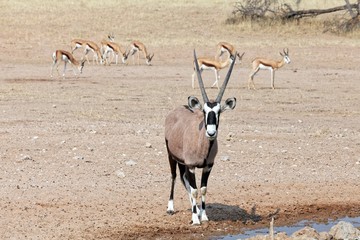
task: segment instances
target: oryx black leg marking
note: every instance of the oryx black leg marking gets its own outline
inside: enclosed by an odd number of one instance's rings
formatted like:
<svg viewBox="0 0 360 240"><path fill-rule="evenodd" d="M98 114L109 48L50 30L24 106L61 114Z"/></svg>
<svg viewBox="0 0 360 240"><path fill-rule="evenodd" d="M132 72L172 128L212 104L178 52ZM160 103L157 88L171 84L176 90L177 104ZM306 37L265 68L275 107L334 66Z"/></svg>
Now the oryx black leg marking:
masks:
<svg viewBox="0 0 360 240"><path fill-rule="evenodd" d="M208 218L206 212L206 199L207 187L208 179L210 175L213 165L213 163L212 163L204 166L202 173L201 182L201 208L199 214L200 221L208 221ZM210 144L210 146L209 155L214 145L214 141L211 141Z"/></svg>
<svg viewBox="0 0 360 240"><path fill-rule="evenodd" d="M180 172L180 178L182 183L186 189L187 190L188 190L185 183L184 179L185 169L185 165L179 164L178 163L178 167Z"/></svg>
<svg viewBox="0 0 360 240"><path fill-rule="evenodd" d="M212 168L213 164L206 166L203 168L201 182L201 208L199 216L200 217L200 221L208 221L208 217L207 217L205 209L206 207L205 200L206 202L207 185L208 179L210 175Z"/></svg>
<svg viewBox="0 0 360 240"><path fill-rule="evenodd" d="M173 202L174 196L174 191L176 176L176 168L177 162L174 160L172 155L169 150L168 151L168 156L171 172L171 177L172 179L170 196L169 198L167 212L169 214L173 214L174 212L174 206ZM166 143L167 149L168 149L168 143L166 139Z"/></svg>
<svg viewBox="0 0 360 240"><path fill-rule="evenodd" d="M200 222L198 216L198 208L196 202L198 194L197 185L196 187L195 168L193 167L189 168L191 167L186 166L185 168L185 172L184 179L186 187L188 190L190 200L192 207L192 224L200 224Z"/></svg>

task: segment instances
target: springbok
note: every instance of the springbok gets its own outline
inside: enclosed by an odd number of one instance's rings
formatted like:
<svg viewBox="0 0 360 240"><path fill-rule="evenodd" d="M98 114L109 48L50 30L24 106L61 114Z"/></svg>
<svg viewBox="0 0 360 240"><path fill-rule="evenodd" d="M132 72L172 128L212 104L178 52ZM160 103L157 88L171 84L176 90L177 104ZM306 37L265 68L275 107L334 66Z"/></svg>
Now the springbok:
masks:
<svg viewBox="0 0 360 240"><path fill-rule="evenodd" d="M100 48L99 47L96 43L88 40L77 39L73 39L71 42L71 49L73 54L75 50L82 47L84 48L84 54L83 58L85 58L89 64L88 54L90 50L91 51L93 52L93 63L94 65L95 60L98 65L99 63L99 58L100 60L100 64L102 64L104 63Z"/></svg>
<svg viewBox="0 0 360 240"><path fill-rule="evenodd" d="M227 60L222 62L220 61L214 60L210 58L204 58L206 57L198 58L197 60L198 64L200 67L201 74L203 70L213 70L215 74L215 81L212 85L211 87L213 87L216 85L219 90L218 82L220 78L219 71L224 68L226 67L233 62L234 62L235 58L238 54L237 53L235 54L230 56ZM196 70L194 66L194 72L192 75L192 88L195 88L194 84L195 82L195 78ZM240 55L239 54L239 59L241 62L242 57L244 54Z"/></svg>
<svg viewBox="0 0 360 240"><path fill-rule="evenodd" d="M107 60L107 57L110 53L112 56L108 64L110 65L115 55L115 63L118 64L118 58L120 54L122 57L122 62L125 64L127 60L129 52L128 54L125 49L125 51L123 51L120 45L114 42L103 40L101 43L101 47L103 50L103 58L106 64Z"/></svg>
<svg viewBox="0 0 360 240"><path fill-rule="evenodd" d="M284 49L282 54L280 51L280 55L283 57L282 60L278 61L270 59L260 58L255 58L252 62L252 71L249 76L248 83L248 89L251 89L251 83L254 90L255 88L256 90L255 85L253 79L255 75L258 71L262 69L265 70L270 70L271 74L271 85L272 89L275 89L274 84L275 71L285 65L285 63L289 64L291 61L289 57L289 52L288 48Z"/></svg>
<svg viewBox="0 0 360 240"><path fill-rule="evenodd" d="M80 74L82 73L82 70L84 66L85 60L83 60L80 62L79 62L75 59L71 53L63 50L57 50L52 54L53 63L51 71L51 77L53 77L53 70L55 65L56 65L56 69L59 76L60 76L58 69L60 62L63 61L64 63L63 78L65 78L65 75L67 63L70 63L72 66L73 72L76 77L76 74L74 66L76 66Z"/></svg>
<svg viewBox="0 0 360 240"><path fill-rule="evenodd" d="M133 64L135 65L134 55L137 51L138 55L138 59L137 63L139 66L140 62L140 52L143 52L143 54L146 60L146 64L149 65L151 65L151 63L150 63L154 55L153 53L152 55L147 53L147 50L145 45L139 41L134 41L130 44L130 48L129 55L132 56L133 56Z"/></svg>
<svg viewBox="0 0 360 240"><path fill-rule="evenodd" d="M176 177L176 167L178 166L180 173L180 178L188 193L190 198L192 213L192 224L196 225L204 221L208 221L205 208L205 200L207 189L207 182L218 150L217 137L217 132L219 125L220 114L226 110L234 109L236 105L236 98L228 98L222 106L221 101L230 77L234 65L234 61L231 65L217 97L216 100L209 100L205 90L195 51L194 49L194 57L196 70L199 84L204 103L203 107L197 97L192 96L188 97L188 105L177 108L171 111L167 116L165 122L165 139L172 178L170 196L167 209L167 214L174 214L174 189ZM201 196L201 206L199 210L197 203L198 191L195 176L195 168L202 168L201 186L200 190Z"/></svg>
<svg viewBox="0 0 360 240"><path fill-rule="evenodd" d="M234 46L231 44L227 42L219 42L216 47L217 50L216 51L215 60L220 59L221 61L221 56L226 52L227 52L229 57L232 55L236 55L241 63L242 57L244 54L244 52L241 56L240 53L235 54L236 51ZM235 63L236 65L236 62Z"/></svg>

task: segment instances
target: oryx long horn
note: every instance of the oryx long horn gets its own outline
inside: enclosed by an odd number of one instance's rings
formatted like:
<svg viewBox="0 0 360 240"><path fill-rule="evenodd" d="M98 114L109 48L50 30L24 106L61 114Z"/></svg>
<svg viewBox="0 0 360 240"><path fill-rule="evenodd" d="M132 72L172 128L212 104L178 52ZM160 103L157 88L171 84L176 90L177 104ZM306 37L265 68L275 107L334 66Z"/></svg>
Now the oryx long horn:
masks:
<svg viewBox="0 0 360 240"><path fill-rule="evenodd" d="M209 100L207 94L206 94L203 82L201 75L201 72L200 72L197 58L196 53L194 48L194 59L195 67L197 74L198 81L199 83L199 87L201 91L203 99L205 103L210 101Z"/></svg>
<svg viewBox="0 0 360 240"><path fill-rule="evenodd" d="M225 79L220 89L220 91L215 101L219 103L220 103L222 98L227 85L230 78L233 67L235 63L235 60L237 59L234 58L231 64ZM237 51L234 56L233 54L231 57L235 57L237 55Z"/></svg>

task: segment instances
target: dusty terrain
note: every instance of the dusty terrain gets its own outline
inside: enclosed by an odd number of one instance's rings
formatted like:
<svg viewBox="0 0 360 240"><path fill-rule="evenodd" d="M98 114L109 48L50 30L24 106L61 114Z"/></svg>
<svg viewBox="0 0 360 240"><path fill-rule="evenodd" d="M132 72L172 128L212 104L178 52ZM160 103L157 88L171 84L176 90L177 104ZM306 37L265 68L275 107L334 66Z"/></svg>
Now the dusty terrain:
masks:
<svg viewBox="0 0 360 240"><path fill-rule="evenodd" d="M0 239L197 239L240 232L244 229L267 226L272 215L276 217L275 224L293 223L301 219L317 219L321 221L330 218L360 215L360 114L359 39L355 36L339 36L301 29L251 31L224 24L225 17L231 12L232 5L221 1L211 3L186 1L180 4L152 1L147 4L136 1L117 3L110 1L105 5L99 5L94 1L81 2L63 1L54 4L29 1L5 1L0 4L0 19L2 27L0 34L0 123L0 197ZM175 215L167 216L166 210L170 187L170 174L164 141L164 120L167 113L176 106L186 104L188 95L200 96L199 89L191 89L192 61L192 50L197 49L199 55L214 55L216 42L225 40L231 42L245 55L242 63L236 65L224 97L237 97L237 107L221 115L219 151L209 182L207 199L209 222L198 227L190 226L191 214L187 193L178 180L175 191ZM118 42L125 46L134 38L143 41L154 54L153 66L146 66L143 59L140 66L134 66L131 58L128 65L101 66L86 64L82 75L75 78L69 70L64 80L58 77L50 79L51 55L55 49L68 49L72 38L85 38L98 42L112 31ZM270 72L261 72L255 77L256 91L245 88L251 59L260 55L279 59L279 53L285 47L289 47L292 63L276 72L275 90L270 89ZM209 96L216 96L218 90L210 87L214 79L214 72L204 72L203 76ZM224 69L220 73L222 80L228 69ZM74 56L81 58L79 49Z"/></svg>

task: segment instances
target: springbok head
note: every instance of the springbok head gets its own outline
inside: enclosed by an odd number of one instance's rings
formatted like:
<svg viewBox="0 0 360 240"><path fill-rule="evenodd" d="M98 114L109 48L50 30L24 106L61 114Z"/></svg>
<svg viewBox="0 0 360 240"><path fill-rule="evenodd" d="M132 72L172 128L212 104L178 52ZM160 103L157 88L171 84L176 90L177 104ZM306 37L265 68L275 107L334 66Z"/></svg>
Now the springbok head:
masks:
<svg viewBox="0 0 360 240"><path fill-rule="evenodd" d="M153 53L152 55L150 54L146 56L146 61L147 65L151 65L151 61L154 55Z"/></svg>
<svg viewBox="0 0 360 240"><path fill-rule="evenodd" d="M113 33L109 33L108 35L108 39L110 42L114 42L115 38Z"/></svg>
<svg viewBox="0 0 360 240"><path fill-rule="evenodd" d="M239 60L239 64L241 64L242 60L243 55L244 57L245 52L240 55L240 53L236 53L235 57L236 56L237 56Z"/></svg>
<svg viewBox="0 0 360 240"><path fill-rule="evenodd" d="M124 64L125 64L128 58L130 51L127 52L126 50L123 54L122 61Z"/></svg>
<svg viewBox="0 0 360 240"><path fill-rule="evenodd" d="M229 80L235 61L232 61L229 69L225 79L221 87L218 95L215 101L209 99L206 93L200 71L197 59L195 49L194 52L194 57L195 67L197 74L199 85L202 95L204 103L202 107L200 101L195 97L191 95L188 99L188 105L191 110L199 109L203 111L204 116L205 132L206 137L211 141L216 139L219 122L220 114L226 110L231 110L235 108L236 104L236 97L228 98L222 106L221 104L221 100Z"/></svg>
<svg viewBox="0 0 360 240"><path fill-rule="evenodd" d="M285 63L289 64L291 61L289 57L289 52L288 48L284 49L283 48L283 53L280 52L280 54L284 59Z"/></svg>

